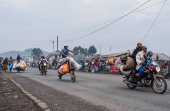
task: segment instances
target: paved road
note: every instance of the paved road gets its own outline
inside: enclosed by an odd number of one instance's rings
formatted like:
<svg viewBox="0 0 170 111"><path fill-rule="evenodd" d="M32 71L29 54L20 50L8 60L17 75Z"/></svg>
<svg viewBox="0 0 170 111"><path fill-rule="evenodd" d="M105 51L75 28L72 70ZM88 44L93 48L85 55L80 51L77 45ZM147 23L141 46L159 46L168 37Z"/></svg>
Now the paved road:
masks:
<svg viewBox="0 0 170 111"><path fill-rule="evenodd" d="M48 72L46 76L40 74L38 70L39 69L29 68L23 73L11 73L11 75L18 75L14 78L16 78L20 76L24 76L37 81L43 84L51 87L58 91L60 91L66 93L70 95L76 96L82 99L87 101L91 104L96 105L101 105L112 111L114 110L117 111L137 111L135 110L142 111L169 111L170 109L170 82L168 79L167 81L168 85L168 89L166 93L162 94L158 94L154 93L152 89L146 88L138 88L134 90L132 90L128 89L126 85L122 82L123 78L124 77L120 75L100 74L82 73L78 72L76 75L76 82L74 83L71 82L71 78L69 74L62 76L64 77L60 80L59 80L57 75L57 71L53 70L48 70Z"/></svg>

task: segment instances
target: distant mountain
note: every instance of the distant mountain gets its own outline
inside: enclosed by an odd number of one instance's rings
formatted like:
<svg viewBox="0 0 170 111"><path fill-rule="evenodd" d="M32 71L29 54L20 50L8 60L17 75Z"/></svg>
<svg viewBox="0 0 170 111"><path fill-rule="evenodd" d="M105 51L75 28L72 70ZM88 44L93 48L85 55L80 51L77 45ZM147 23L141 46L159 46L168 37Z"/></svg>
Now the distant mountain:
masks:
<svg viewBox="0 0 170 111"><path fill-rule="evenodd" d="M16 58L19 53L22 58L27 56L28 57L32 56L31 55L31 48L28 49L27 49L23 51L11 51L0 54L0 57L7 58L5 57L9 58L11 56L14 58ZM43 50L42 51L44 56L46 56L50 53Z"/></svg>

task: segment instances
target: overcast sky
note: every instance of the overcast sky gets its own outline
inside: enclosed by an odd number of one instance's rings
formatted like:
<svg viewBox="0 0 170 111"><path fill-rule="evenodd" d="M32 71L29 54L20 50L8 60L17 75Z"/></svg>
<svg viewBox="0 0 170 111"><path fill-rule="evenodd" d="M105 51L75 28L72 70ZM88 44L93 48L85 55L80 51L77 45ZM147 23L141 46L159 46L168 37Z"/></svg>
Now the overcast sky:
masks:
<svg viewBox="0 0 170 111"><path fill-rule="evenodd" d="M0 10L1 14L0 19L0 53L9 51L14 50L22 51L28 48L32 48L36 47L43 48L44 51L52 52L53 48L52 44L52 40L56 40L56 36L59 36L59 41L64 41L74 39L88 34L108 24L98 25L108 21L114 20L120 17L129 12L148 0L0 0ZM92 45L95 45L98 50L98 53L100 53L100 45L101 47L102 54L107 54L121 52L131 49L136 47L136 43L141 41L149 29L163 4L161 3L155 6L132 14L126 17L96 33L84 38L75 41L67 42L60 42L59 49L61 49L63 45L67 44L71 50L76 46L81 46L87 48ZM143 45L147 45L148 49L156 53L164 53L170 56L169 46L170 42L170 3L168 0L160 15L152 29L146 38L143 42ZM151 1L139 9L139 10L146 7L161 1L163 0L151 0ZM93 28L89 28L97 25L99 26ZM88 28L90 30L80 31ZM112 47L112 51L110 53L110 46ZM55 42L55 51L57 46ZM73 32L82 31L78 33ZM71 33L75 34L67 35Z"/></svg>

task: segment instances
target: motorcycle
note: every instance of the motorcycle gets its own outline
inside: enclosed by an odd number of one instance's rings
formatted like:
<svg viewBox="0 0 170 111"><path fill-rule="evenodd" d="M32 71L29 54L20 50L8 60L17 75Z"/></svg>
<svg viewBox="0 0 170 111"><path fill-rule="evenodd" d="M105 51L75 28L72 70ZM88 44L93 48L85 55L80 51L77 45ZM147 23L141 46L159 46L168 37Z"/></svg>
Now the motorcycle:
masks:
<svg viewBox="0 0 170 111"><path fill-rule="evenodd" d="M69 71L68 69L68 73L69 73L70 73L72 82L75 82L76 81L76 77L75 74L77 67L76 69L75 65L79 64L75 62L77 61L74 61L73 57L76 55L74 55L70 57L68 57L69 56L62 54L67 57L65 58L64 59L62 62L61 66L58 70L58 75L59 79L62 79L62 76L66 74L68 74L66 73L59 73L63 71L63 69L64 68L66 67L62 65L65 65L67 64ZM79 70L81 67L80 65ZM62 69L62 66L64 67Z"/></svg>
<svg viewBox="0 0 170 111"><path fill-rule="evenodd" d="M154 61L152 61L152 66L149 66L147 63L146 67L147 66L146 70L145 70L143 75L141 79L141 82L142 86L139 86L137 83L138 78L139 74L139 72L135 73L137 74L134 74L132 78L130 78L130 73L131 75L132 71L125 71L123 70L123 66L120 67L120 69L121 73L125 75L123 82L126 83L127 87L130 89L135 89L137 87L152 87L152 89L153 89L155 93L162 94L167 90L167 83L164 78L163 76L159 75L158 75L160 71L160 68L158 63ZM152 78L148 77L150 74L151 71L152 73Z"/></svg>
<svg viewBox="0 0 170 111"><path fill-rule="evenodd" d="M47 62L46 61L42 61L41 64L41 71L42 75L45 74L46 76L47 70Z"/></svg>

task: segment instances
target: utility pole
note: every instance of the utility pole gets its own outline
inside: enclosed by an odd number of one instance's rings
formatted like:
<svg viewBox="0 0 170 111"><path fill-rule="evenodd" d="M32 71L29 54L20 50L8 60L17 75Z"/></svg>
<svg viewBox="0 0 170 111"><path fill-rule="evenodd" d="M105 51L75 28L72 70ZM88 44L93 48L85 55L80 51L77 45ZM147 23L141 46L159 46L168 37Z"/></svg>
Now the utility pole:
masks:
<svg viewBox="0 0 170 111"><path fill-rule="evenodd" d="M101 45L100 47L100 57L101 55Z"/></svg>
<svg viewBox="0 0 170 111"><path fill-rule="evenodd" d="M57 38L57 63L58 61L58 52L59 54L58 49L58 35Z"/></svg>
<svg viewBox="0 0 170 111"><path fill-rule="evenodd" d="M53 45L53 53L54 51L54 41L52 41Z"/></svg>
<svg viewBox="0 0 170 111"><path fill-rule="evenodd" d="M31 51L31 65L33 61L32 60L32 48Z"/></svg>

